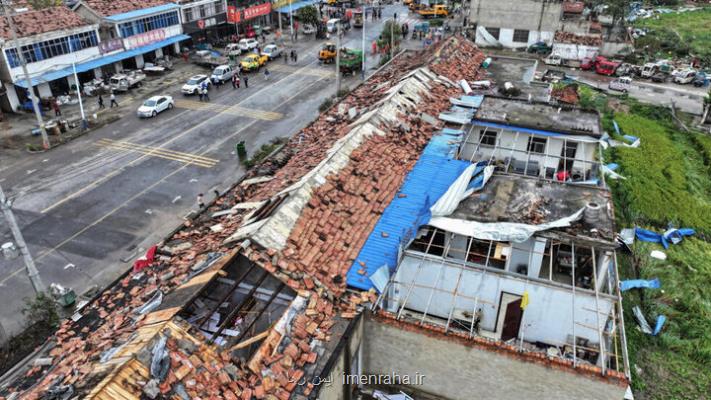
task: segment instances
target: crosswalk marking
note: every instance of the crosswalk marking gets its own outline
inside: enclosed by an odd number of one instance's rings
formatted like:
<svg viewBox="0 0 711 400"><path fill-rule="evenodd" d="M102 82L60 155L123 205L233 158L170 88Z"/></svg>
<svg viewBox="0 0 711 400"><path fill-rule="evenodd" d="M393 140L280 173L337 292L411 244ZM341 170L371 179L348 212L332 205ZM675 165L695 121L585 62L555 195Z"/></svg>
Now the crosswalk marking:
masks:
<svg viewBox="0 0 711 400"><path fill-rule="evenodd" d="M213 168L219 161L219 160L202 156L155 147L124 141L117 141L110 139L104 138L94 143L99 146L116 150L129 151L169 160L181 162L186 164L190 164L206 168Z"/></svg>
<svg viewBox="0 0 711 400"><path fill-rule="evenodd" d="M269 69L273 70L273 71L289 73L303 75L307 75L325 78L335 76L335 69L331 68L309 68L305 69L301 67L290 65L280 64L274 63L269 65Z"/></svg>
<svg viewBox="0 0 711 400"><path fill-rule="evenodd" d="M226 113L234 115L247 117L262 120L272 121L281 119L284 115L278 112L260 110L244 107L237 105L230 106L216 103L195 101L196 100L179 99L175 101L175 106L181 108L193 110L203 110L218 113Z"/></svg>

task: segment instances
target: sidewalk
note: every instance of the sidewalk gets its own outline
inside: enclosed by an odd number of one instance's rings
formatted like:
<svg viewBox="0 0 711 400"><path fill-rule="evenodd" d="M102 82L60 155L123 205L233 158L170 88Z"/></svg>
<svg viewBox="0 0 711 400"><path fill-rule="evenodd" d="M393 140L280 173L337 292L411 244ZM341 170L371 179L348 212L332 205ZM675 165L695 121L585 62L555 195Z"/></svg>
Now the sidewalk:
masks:
<svg viewBox="0 0 711 400"><path fill-rule="evenodd" d="M102 124L120 117L122 113L128 111L134 102L148 97L153 94L184 81L195 73L196 66L176 58L173 70L162 75L148 76L142 87L129 90L128 92L115 94L120 107L111 109L109 95L103 95L105 110L99 110L98 96L82 96L82 101L86 118L92 123ZM4 122L0 122L0 149L15 150L22 150L29 144L41 147L41 136L32 136L30 132L37 126L34 113L23 113L14 114L6 113ZM54 117L53 110L43 110L43 118L45 123L58 120L67 120L69 124L78 126L81 119L81 112L78 102L74 104L61 106L61 117ZM60 140L55 136L50 136L50 141L54 144Z"/></svg>

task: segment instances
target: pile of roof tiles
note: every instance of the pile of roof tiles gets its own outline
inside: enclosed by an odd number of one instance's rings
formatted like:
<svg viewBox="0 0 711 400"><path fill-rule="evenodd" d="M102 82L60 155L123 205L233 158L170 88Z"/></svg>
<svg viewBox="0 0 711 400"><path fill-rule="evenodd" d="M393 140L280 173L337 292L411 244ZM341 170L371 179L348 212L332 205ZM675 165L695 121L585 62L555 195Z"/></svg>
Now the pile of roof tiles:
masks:
<svg viewBox="0 0 711 400"><path fill-rule="evenodd" d="M563 11L564 13L575 14L582 14L585 8L585 3L581 1L564 1L562 4Z"/></svg>
<svg viewBox="0 0 711 400"><path fill-rule="evenodd" d="M560 31L556 31L554 38L554 42L558 43L573 44L589 46L601 46L603 41L601 35L582 35L570 32Z"/></svg>
<svg viewBox="0 0 711 400"><path fill-rule="evenodd" d="M250 170L245 179L269 173L274 179L250 185L239 185L220 198L195 220L189 221L168 240L160 245L155 262L144 270L127 276L82 310L78 319L64 321L55 338L56 346L50 354L54 359L49 367L34 368L7 393L32 388L23 396L28 399L39 399L51 385L73 383L78 393L85 392L102 377L100 373L93 375L91 366L100 362L102 355L128 341L128 337L144 323L144 317L135 311L147 305L160 293L167 293L188 280L210 252L226 253L239 244L245 256L268 270L308 300L308 305L290 323L291 336L282 338L254 368L241 367L239 379L228 375L240 389L231 391L245 400L253 397L287 399L295 388L294 384L317 359L316 344L330 339L329 330L337 319L355 317L358 305L375 300L375 292L345 293L345 275L363 243L437 127L423 121L419 113L435 115L449 107L449 97L460 92L456 85L435 84L415 111L400 117L405 124L379 127L387 134L371 137L351 153L349 163L315 190L290 234L287 248L280 254L273 250L238 242L226 246L224 240L239 227L247 210L230 211L235 205L271 197L298 180L318 164L337 140L348 133L351 121L340 111L353 108L364 109L373 105L408 72L424 64L449 80L480 79L479 69L484 56L468 41L459 37L446 40L424 52L404 54L380 71L291 139L281 155ZM229 385L224 374L211 374L203 376L205 387ZM170 370L173 375L186 368L181 355L173 355L175 367ZM305 384L295 389L306 396L313 387ZM175 393L176 385L163 385L160 392ZM222 397L232 399L231 395L222 392Z"/></svg>
<svg viewBox="0 0 711 400"><path fill-rule="evenodd" d="M93 10L103 16L110 16L135 10L153 7L169 3L165 0L84 0L85 3Z"/></svg>
<svg viewBox="0 0 711 400"><path fill-rule="evenodd" d="M554 87L551 91L551 96L561 102L574 105L579 103L580 99L578 92L578 86L574 84L558 87Z"/></svg>
<svg viewBox="0 0 711 400"><path fill-rule="evenodd" d="M81 17L64 6L58 6L37 10L32 10L16 14L12 17L16 28L18 37L25 37L66 29L71 29L89 24L81 18ZM7 39L12 39L12 34L7 19L3 16L0 20L0 37Z"/></svg>

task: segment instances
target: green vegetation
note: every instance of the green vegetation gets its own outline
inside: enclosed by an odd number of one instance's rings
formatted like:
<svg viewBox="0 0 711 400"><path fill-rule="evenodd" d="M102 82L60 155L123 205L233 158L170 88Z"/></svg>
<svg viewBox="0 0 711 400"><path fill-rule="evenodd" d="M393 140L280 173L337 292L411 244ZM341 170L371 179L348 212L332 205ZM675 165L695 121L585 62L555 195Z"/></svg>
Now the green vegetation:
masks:
<svg viewBox="0 0 711 400"><path fill-rule="evenodd" d="M707 399L711 390L711 242L711 190L711 137L695 132L681 132L675 127L669 110L640 104L628 98L622 103L603 104L596 92L581 90L581 99L604 113L604 124L607 131L613 118L625 134L641 137L641 146L637 148L617 147L606 151L605 160L620 163L620 173L628 179L611 182L618 226L623 227L638 225L658 231L664 231L669 224L697 229L697 235L665 251L668 257L664 262L648 256L653 249L664 250L657 244L636 242L631 256L619 255L622 279L643 278L660 278L663 290L631 291L625 293L624 300L627 334L635 398L652 399ZM667 316L667 323L659 336L647 336L639 330L630 309L639 304L650 322L660 315Z"/></svg>
<svg viewBox="0 0 711 400"><path fill-rule="evenodd" d="M278 139L278 138L268 143L262 145L254 154L250 159L243 159L243 163L246 168L250 168L263 160L269 156L278 148L282 145L284 139Z"/></svg>
<svg viewBox="0 0 711 400"><path fill-rule="evenodd" d="M300 8L296 12L296 16L299 21L303 24L309 24L315 26L318 24L319 20L318 14L316 8L313 6L308 6Z"/></svg>
<svg viewBox="0 0 711 400"><path fill-rule="evenodd" d="M635 25L640 28L649 28L650 32L636 41L635 47L649 56L655 58L665 58L693 56L700 58L703 64L707 66L711 66L711 28L711 7L698 11L678 13L661 14L657 16L637 21Z"/></svg>

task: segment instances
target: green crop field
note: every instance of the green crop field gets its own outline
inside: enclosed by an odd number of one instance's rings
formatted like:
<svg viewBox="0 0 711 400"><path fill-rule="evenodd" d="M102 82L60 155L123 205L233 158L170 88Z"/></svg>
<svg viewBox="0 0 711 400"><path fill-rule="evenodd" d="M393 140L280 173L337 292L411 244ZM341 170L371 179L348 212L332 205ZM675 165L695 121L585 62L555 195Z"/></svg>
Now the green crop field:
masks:
<svg viewBox="0 0 711 400"><path fill-rule="evenodd" d="M661 232L671 223L678 227L690 227L696 229L698 234L665 251L668 257L664 262L648 256L652 250L664 250L660 245L637 242L633 247L634 255L620 256L622 278L660 278L662 290L629 291L624 294L626 326L636 399L711 399L711 242L711 142L711 137L698 133L682 133L671 123L672 119L668 110L644 106L629 100L629 111L613 114L607 109L607 118L615 118L624 133L641 137L640 148L616 148L607 150L605 159L620 163L620 174L628 178L611 183L617 214L618 227L629 227L638 225ZM652 322L660 313L668 317L667 323L658 337L648 336L639 330L631 312L633 305L641 305L646 316Z"/></svg>
<svg viewBox="0 0 711 400"><path fill-rule="evenodd" d="M702 10L680 13L661 14L651 18L642 19L635 22L635 27L642 28L650 28L650 33L645 36L636 41L636 48L640 50L645 49L652 55L660 57L683 57L687 55L693 55L701 58L706 66L711 66L711 28L711 8L706 8Z"/></svg>

